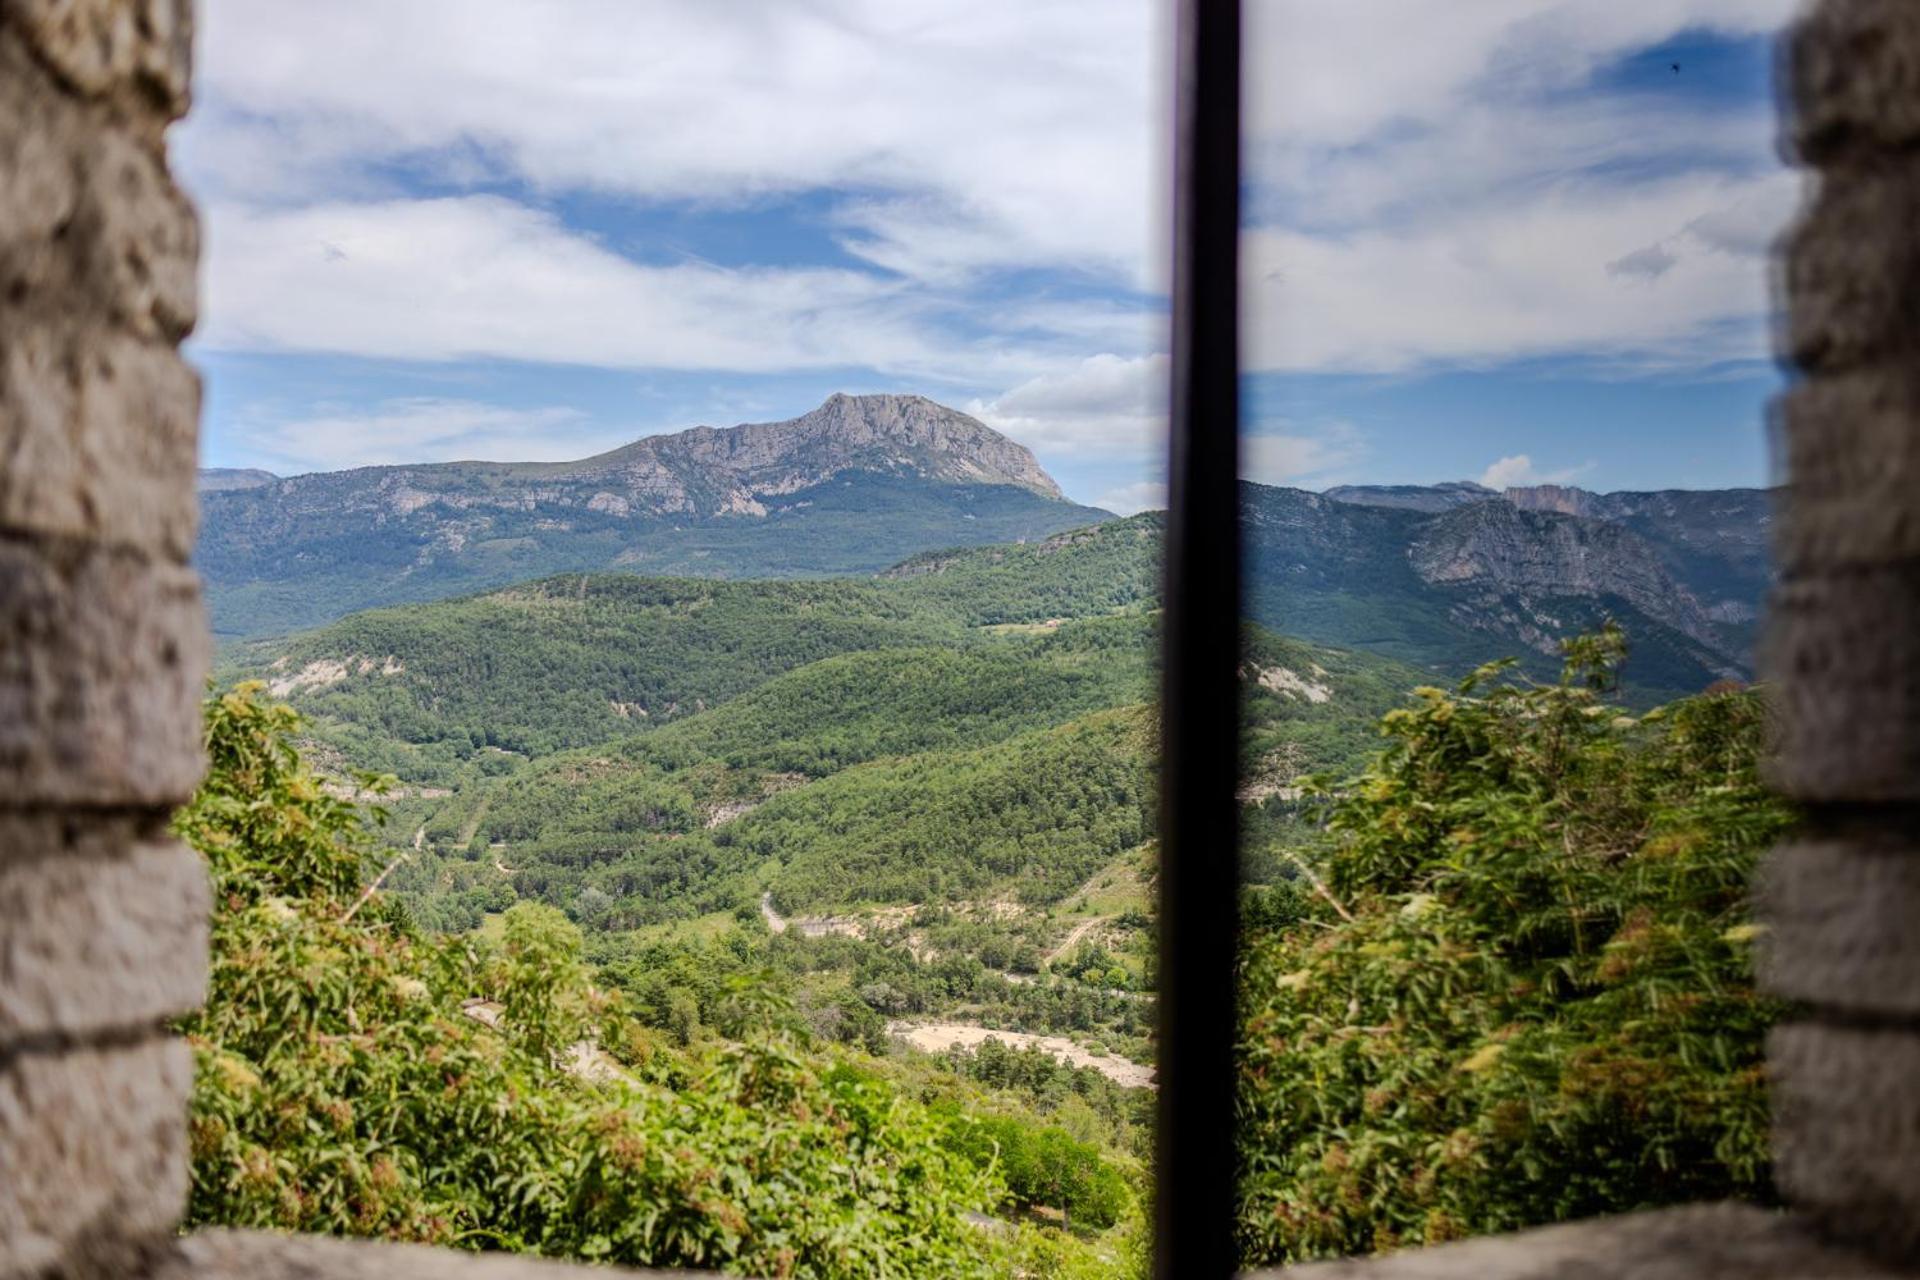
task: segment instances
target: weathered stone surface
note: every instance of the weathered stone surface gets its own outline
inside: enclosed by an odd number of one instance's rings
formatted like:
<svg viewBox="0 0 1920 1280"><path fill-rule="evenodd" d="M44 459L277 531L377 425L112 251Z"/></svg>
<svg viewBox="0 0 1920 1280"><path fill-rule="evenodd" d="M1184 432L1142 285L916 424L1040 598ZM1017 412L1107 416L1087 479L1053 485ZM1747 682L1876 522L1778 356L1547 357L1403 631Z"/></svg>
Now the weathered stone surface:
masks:
<svg viewBox="0 0 1920 1280"><path fill-rule="evenodd" d="M171 180L157 141L120 117L61 92L50 74L22 47L16 33L0 28L0 171L8 175L0 203L0 285L9 304L49 316L84 317L108 314L140 333L176 340L191 329L197 309L198 220L193 208Z"/></svg>
<svg viewBox="0 0 1920 1280"><path fill-rule="evenodd" d="M137 1029L195 1008L205 995L210 894L206 870L196 854L178 841L141 836L129 818L92 819L0 813L0 1026L0 1046L34 1035L86 1036L119 1029Z"/></svg>
<svg viewBox="0 0 1920 1280"><path fill-rule="evenodd" d="M1304 1280L1721 1280L1890 1280L1911 1274L1826 1245L1788 1216L1745 1205L1715 1204L1588 1221L1373 1258L1326 1263L1253 1273L1257 1277L1300 1277Z"/></svg>
<svg viewBox="0 0 1920 1280"><path fill-rule="evenodd" d="M94 130L82 151L83 187L73 230L85 294L108 305L113 316L136 333L179 341L193 328L197 313L198 216L172 181L161 155L123 130Z"/></svg>
<svg viewBox="0 0 1920 1280"><path fill-rule="evenodd" d="M91 96L127 94L169 120L184 114L188 104L192 46L192 0L0 0L0 21L12 23L26 36L36 51L71 87Z"/></svg>
<svg viewBox="0 0 1920 1280"><path fill-rule="evenodd" d="M1777 683L1780 749L1771 771L1776 784L1797 800L1839 803L1920 801L1920 564L1792 581L1776 590L1762 660L1767 678Z"/></svg>
<svg viewBox="0 0 1920 1280"><path fill-rule="evenodd" d="M1777 565L1786 576L1920 558L1920 450L1920 370L1902 367L1825 376L1798 384L1780 399L1778 449L1783 470L1792 478L1791 502L1782 502L1775 528Z"/></svg>
<svg viewBox="0 0 1920 1280"><path fill-rule="evenodd" d="M78 198L78 179L70 150L82 108L47 92L50 84L17 41L0 30L0 172L7 179L0 183L0 263L8 263L17 274L19 258L51 252L56 230L70 218Z"/></svg>
<svg viewBox="0 0 1920 1280"><path fill-rule="evenodd" d="M1768 926L1760 945L1761 976L1767 988L1780 996L1844 1013L1920 1018L1920 832L1904 839L1889 836L1878 842L1809 839L1786 845L1771 854L1758 879L1758 906Z"/></svg>
<svg viewBox="0 0 1920 1280"><path fill-rule="evenodd" d="M363 1280L369 1276L389 1280L561 1280L568 1277L608 1277L670 1276L693 1280L706 1272L613 1269L502 1255L482 1255L411 1245L278 1235L261 1231L202 1231L181 1239L171 1261L154 1272L152 1280Z"/></svg>
<svg viewBox="0 0 1920 1280"><path fill-rule="evenodd" d="M8 177L0 208L11 216L0 221L0 292L10 304L52 316L115 316L138 332L177 340L192 328L197 306L198 219L192 207L169 177L158 142L114 114L60 92L51 76L21 46L18 36L0 25L0 160Z"/></svg>
<svg viewBox="0 0 1920 1280"><path fill-rule="evenodd" d="M0 23L0 172L7 179L0 183L0 295L17 299L34 290L65 285L71 256L66 236L79 201L81 179L75 153L87 143L89 114L83 105L58 92L51 77L34 60L17 36Z"/></svg>
<svg viewBox="0 0 1920 1280"><path fill-rule="evenodd" d="M183 563L190 554L198 516L193 486L200 391L198 377L168 344L112 333L87 335L70 328L17 322L0 309L0 452L9 462L0 472L0 529L86 539L150 552Z"/></svg>
<svg viewBox="0 0 1920 1280"><path fill-rule="evenodd" d="M135 556L86 548L0 540L0 803L13 806L52 803L170 805L190 796L203 769L198 706L211 651L196 578L186 568L151 564Z"/></svg>
<svg viewBox="0 0 1920 1280"><path fill-rule="evenodd" d="M1791 306L1786 328L1788 354L1805 369L1816 371L1852 368L1882 358L1898 358L1920 330L1920 242L1910 232L1920 219L1920 155L1859 172L1824 175L1812 206L1786 239L1783 267Z"/></svg>
<svg viewBox="0 0 1920 1280"><path fill-rule="evenodd" d="M1791 147L1802 160L1819 163L1835 162L1862 151L1903 147L1920 141L1920 11L1908 0L1822 0L1789 35L1787 77L1794 106L1789 122Z"/></svg>
<svg viewBox="0 0 1920 1280"><path fill-rule="evenodd" d="M1773 1140L1777 1183L1796 1208L1833 1235L1888 1257L1920 1264L1920 1029L1867 1029L1799 1022L1777 1028L1770 1039L1769 1056L1774 1108Z"/></svg>
<svg viewBox="0 0 1920 1280"><path fill-rule="evenodd" d="M0 1062L0 1248L0 1276L125 1274L124 1270L105 1270L150 1240L168 1233L184 1207L187 1185L185 1110L191 1083L191 1055L185 1043L166 1037L124 1046L75 1049L64 1054L24 1053Z"/></svg>

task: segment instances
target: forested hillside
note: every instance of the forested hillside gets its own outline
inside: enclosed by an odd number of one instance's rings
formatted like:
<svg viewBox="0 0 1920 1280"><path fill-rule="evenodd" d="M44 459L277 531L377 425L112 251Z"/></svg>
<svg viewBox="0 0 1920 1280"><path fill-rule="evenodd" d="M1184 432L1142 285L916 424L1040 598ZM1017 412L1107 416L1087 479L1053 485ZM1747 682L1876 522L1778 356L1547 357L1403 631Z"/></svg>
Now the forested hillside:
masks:
<svg viewBox="0 0 1920 1280"><path fill-rule="evenodd" d="M1147 514L1020 544L927 552L868 579L758 581L567 573L457 600L365 612L309 634L230 648L220 678L259 680L214 713L288 732L252 699L282 695L307 715L301 740L330 780L326 795L293 788L353 855L329 894L378 883L366 928L388 929L438 1008L463 989L496 1029L535 1016L514 986L542 964L581 977L534 1008L596 1010L538 1038L680 1099L663 1124L727 1129L720 1152L788 1142L734 1113L747 1095L688 1093L688 1079L738 1083L775 1053L786 1091L841 1115L903 1097L894 1121L951 1159L918 1173L890 1164L862 1178L925 1177L945 1188L924 1212L951 1215L967 1196L1025 1225L990 1244L919 1221L941 1274L1097 1274L1128 1250L1152 1059L1159 517ZM1718 693L1640 718L1605 704L1603 690L1645 707L1663 679L1691 688L1710 677L1711 620L1631 532L1467 496L1433 511L1249 487L1250 613L1288 618L1306 638L1247 622L1241 643L1243 858L1251 891L1243 1239L1249 1259L1299 1259L1660 1201L1644 1167L1682 1150L1712 1194L1743 1194L1758 1183L1756 1045L1769 1013L1745 988L1741 883L1778 817L1752 778L1759 724L1753 695ZM624 1237L607 1257L761 1258L754 1240L793 1240L776 1204L736 1222L706 1196L679 1237ZM1611 625L1570 642L1575 665L1542 685L1539 648L1442 693L1501 628L1548 643L1519 608ZM486 1227L509 1246L593 1253L601 1237L546 1210ZM1616 1068L1649 1090L1646 1134L1602 1159L1589 1150L1625 1104L1591 1083ZM237 1097L208 1097L224 1126L220 1158L243 1170L270 1141ZM1501 1197L1490 1164L1431 1151L1477 1123L1475 1146L1533 1163L1525 1195ZM209 1216L281 1222L241 1174L210 1199ZM481 1053L492 1040L456 1021L462 1035L405 1030L406 1052ZM382 790L365 773L393 773L385 829L362 840L342 814ZM485 1206L449 1203L371 1229L432 1234L441 1220L494 1220ZM299 957L364 945L326 905ZM254 1064L273 1025L239 1019L212 1037ZM498 1088L575 1090L579 1072L541 1075L539 1052ZM543 1141L595 1155L562 1098ZM819 1243L794 1245L798 1275L852 1266ZM1312 638L1357 632L1412 663ZM1367 1156L1311 1119L1332 1107ZM1588 574L1554 595L1557 556ZM1351 1045L1379 1043L1394 1059L1350 1061Z"/></svg>
<svg viewBox="0 0 1920 1280"><path fill-rule="evenodd" d="M1086 1278L1127 1272L1137 1255L1136 1160L1119 1145L1132 1125L1125 1101L1047 1060L995 1061L992 1076L920 1062L883 1062L821 1042L776 985L731 983L711 1007L719 1035L668 1019L649 1026L646 989L627 995L584 960L580 932L555 910L524 904L505 914L496 939L424 936L392 902L361 887L369 834L360 809L325 795L289 743L295 717L245 689L208 702L209 779L176 826L205 857L216 887L210 998L184 1026L198 1065L191 1113L192 1189L186 1223L379 1236L454 1246L791 1277L941 1276ZM1045 1229L1046 1215L1081 1224L1078 1234Z"/></svg>
<svg viewBox="0 0 1920 1280"><path fill-rule="evenodd" d="M494 782L461 822L507 837L443 859L420 833L398 843L435 872L407 890L356 805L316 785L289 744L294 715L245 688L208 704L212 777L178 825L208 859L218 884L213 997L187 1028L197 1054L193 1219L810 1277L869 1274L1093 1277L1131 1273L1141 1260L1138 1186L1149 1108L1124 1060L1149 1055L1152 886L1146 709L1099 711L1050 728L975 725L984 745L856 762L809 750L812 774L702 755L692 743L755 745L750 716L703 740L701 716L600 749L562 752ZM1561 682L1534 686L1495 663L1453 691L1421 687L1379 718L1387 742L1354 783L1307 779L1262 789L1258 753L1248 753L1250 889L1241 1047L1241 1241L1250 1264L1373 1250L1706 1196L1765 1196L1763 1034L1775 1010L1753 992L1745 889L1754 860L1787 819L1757 780L1763 709L1755 693L1724 689L1636 717L1605 701L1624 645L1610 630L1576 644ZM1248 726L1263 734L1406 673L1253 631L1245 644ZM449 867L486 865L502 898L471 930L421 932ZM566 880L626 835L658 850L666 881ZM687 917L702 863L762 898ZM902 1053L967 1028L1001 1028L977 1052ZM905 906L830 917L780 914L856 897ZM667 919L639 927L628 913L653 892ZM823 1156L858 1131L856 1163ZM751 777L765 800L729 799Z"/></svg>
<svg viewBox="0 0 1920 1280"><path fill-rule="evenodd" d="M289 641L232 650L222 679L256 676L304 710L314 757L343 782L354 768L398 774L383 853L367 867L416 921L439 932L488 932L519 902L558 908L585 931L592 954L645 989L654 1025L711 1026L726 998L698 974L746 974L767 963L796 975L792 995L822 1036L875 1043L887 1021L998 1027L1027 1036L1057 1036L1114 1078L1133 1080L1149 1055L1154 727L1158 520L1117 521L1032 544L923 556L874 581L744 582L570 574L463 600L367 613ZM1250 626L1245 641L1247 795L1286 808L1307 774L1355 769L1373 743L1375 721L1418 673L1375 657L1289 640Z"/></svg>

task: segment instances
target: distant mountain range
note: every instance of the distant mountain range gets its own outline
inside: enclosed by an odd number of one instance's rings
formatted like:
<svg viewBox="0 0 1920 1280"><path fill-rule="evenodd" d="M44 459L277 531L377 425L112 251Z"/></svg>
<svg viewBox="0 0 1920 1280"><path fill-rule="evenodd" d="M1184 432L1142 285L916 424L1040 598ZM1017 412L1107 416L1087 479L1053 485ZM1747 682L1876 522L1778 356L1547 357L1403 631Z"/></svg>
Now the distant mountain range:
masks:
<svg viewBox="0 0 1920 1280"><path fill-rule="evenodd" d="M1718 678L1748 678L1759 611L1772 579L1767 545L1772 499L1764 489L1600 494L1553 486L1493 491L1466 482L1428 487L1346 487L1323 493L1243 485L1243 521L1248 551L1248 612L1266 625L1309 639L1363 648L1442 671L1456 672L1491 656L1513 653L1542 674L1551 668L1560 640L1612 616L1626 627L1635 647L1629 675L1645 694L1657 696L1694 691Z"/></svg>
<svg viewBox="0 0 1920 1280"><path fill-rule="evenodd" d="M552 463L461 462L368 468L281 478L257 470L202 473L202 529L196 560L205 579L216 631L230 637L295 630L374 605L441 598L555 572L605 569L720 577L789 577L872 573L921 549L1030 539L1108 518L1110 513L1068 502L1029 450L964 414L915 395L836 396L795 420L656 435L582 461Z"/></svg>
<svg viewBox="0 0 1920 1280"><path fill-rule="evenodd" d="M655 436L578 463L435 463L280 478L256 470L204 472L200 553L217 630L231 638L294 630L376 605L444 598L560 572L601 571L730 578L784 578L937 572L977 555L1001 564L1011 544L1083 548L1085 535L1055 536L1113 519L1107 512L1069 502L1028 450L970 417L917 396L836 396L796 420ZM1467 481L1429 486L1342 486L1322 494L1246 483L1242 490L1249 616L1302 639L1376 652L1450 677L1492 657L1513 653L1542 675L1552 669L1560 640L1612 616L1628 628L1636 647L1630 676L1648 696L1692 691L1717 679L1747 677L1759 608L1769 585L1770 494L1757 489L1602 494L1554 485L1496 491ZM1107 558L1069 557L1116 605L1140 602L1156 585L1160 517L1152 514L1122 522L1141 536L1096 539Z"/></svg>

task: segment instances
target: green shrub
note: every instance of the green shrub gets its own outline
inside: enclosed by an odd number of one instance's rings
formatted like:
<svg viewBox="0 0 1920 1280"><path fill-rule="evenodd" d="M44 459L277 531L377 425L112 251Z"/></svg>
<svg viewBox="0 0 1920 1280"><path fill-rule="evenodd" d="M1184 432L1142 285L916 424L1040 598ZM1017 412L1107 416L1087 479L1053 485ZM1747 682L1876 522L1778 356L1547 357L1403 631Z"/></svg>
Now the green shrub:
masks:
<svg viewBox="0 0 1920 1280"><path fill-rule="evenodd" d="M288 743L298 717L261 699L257 684L208 700L209 779L176 825L205 856L216 888L209 1004L183 1025L198 1060L191 1115L192 1189L187 1223L360 1235L658 1265L710 1267L763 1276L956 1276L1004 1274L995 1240L965 1220L1002 1198L997 1176L949 1149L947 1122L873 1077L813 1055L773 1017L738 1019L758 1027L749 1040L681 1059L586 983L577 930L546 908L516 907L497 951L425 939L382 897L362 898L360 869L371 839L358 808L328 796ZM462 1001L480 995L500 1002L500 1032L467 1015ZM602 1055L598 1071L568 1066L580 1053Z"/></svg>
<svg viewBox="0 0 1920 1280"><path fill-rule="evenodd" d="M1685 1200L1769 1195L1762 1037L1774 1010L1752 986L1747 887L1756 856L1782 831L1787 815L1758 779L1764 707L1754 692L1710 692L1634 719L1606 705L1603 695L1624 651L1616 631L1571 643L1565 676L1553 686L1499 684L1503 663L1481 669L1454 693L1421 688L1415 704L1385 716L1386 750L1333 800L1317 881L1260 902L1244 955L1239 1080L1241 1254L1250 1265L1367 1251Z"/></svg>

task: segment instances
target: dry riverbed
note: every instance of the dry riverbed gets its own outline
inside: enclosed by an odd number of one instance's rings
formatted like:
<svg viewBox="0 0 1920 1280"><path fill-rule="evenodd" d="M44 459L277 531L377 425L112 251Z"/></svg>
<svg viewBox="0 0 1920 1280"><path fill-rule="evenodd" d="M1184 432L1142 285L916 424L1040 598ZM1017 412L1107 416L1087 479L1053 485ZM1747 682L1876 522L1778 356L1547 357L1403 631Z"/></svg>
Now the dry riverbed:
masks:
<svg viewBox="0 0 1920 1280"><path fill-rule="evenodd" d="M975 1050L989 1038L998 1040L1010 1049L1038 1048L1071 1065L1094 1069L1124 1087L1153 1087L1153 1069L1112 1054L1097 1056L1066 1038L984 1028L968 1024L946 1022L934 1023L893 1022L888 1025L889 1034L924 1052L941 1053L956 1045L970 1051Z"/></svg>

